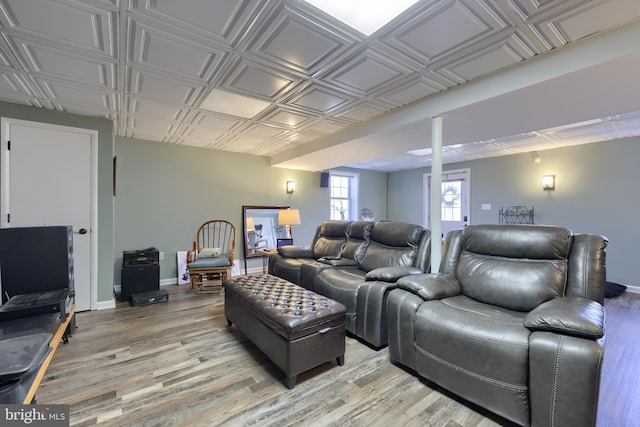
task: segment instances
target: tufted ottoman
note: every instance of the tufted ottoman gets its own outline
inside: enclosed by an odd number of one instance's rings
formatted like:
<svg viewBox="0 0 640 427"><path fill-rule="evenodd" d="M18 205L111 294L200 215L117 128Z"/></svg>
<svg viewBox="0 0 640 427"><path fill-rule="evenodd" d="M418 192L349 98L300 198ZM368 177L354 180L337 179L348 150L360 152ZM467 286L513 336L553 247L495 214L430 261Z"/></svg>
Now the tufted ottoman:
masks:
<svg viewBox="0 0 640 427"><path fill-rule="evenodd" d="M297 375L312 368L335 358L341 367L344 363L345 341L345 308L342 304L291 283L283 279L268 275L236 277L223 283L225 291L225 316L229 325L234 324L286 374L286 386L291 389L295 386Z"/></svg>

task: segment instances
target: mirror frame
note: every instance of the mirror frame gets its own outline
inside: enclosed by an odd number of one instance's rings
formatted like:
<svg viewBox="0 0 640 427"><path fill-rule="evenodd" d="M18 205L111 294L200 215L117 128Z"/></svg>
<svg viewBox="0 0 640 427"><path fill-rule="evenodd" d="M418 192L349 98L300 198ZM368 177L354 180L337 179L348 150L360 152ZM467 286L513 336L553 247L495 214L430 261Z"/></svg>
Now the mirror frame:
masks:
<svg viewBox="0 0 640 427"><path fill-rule="evenodd" d="M289 206L271 206L247 205L242 207L242 213L243 229L242 227L244 246L244 258L259 257L265 256L255 252L262 247L250 247L249 242L249 238L247 226L247 218L262 218L264 223L265 222L270 224L262 224L264 229L263 233L265 248L276 248L277 241L284 233L284 227L278 225L278 210L289 209Z"/></svg>

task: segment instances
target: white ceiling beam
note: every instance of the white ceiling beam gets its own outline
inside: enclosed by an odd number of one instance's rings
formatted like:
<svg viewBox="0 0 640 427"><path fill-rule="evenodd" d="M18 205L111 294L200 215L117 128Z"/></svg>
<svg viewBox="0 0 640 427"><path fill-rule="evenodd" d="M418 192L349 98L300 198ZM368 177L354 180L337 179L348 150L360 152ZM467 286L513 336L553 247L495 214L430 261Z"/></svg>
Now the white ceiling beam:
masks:
<svg viewBox="0 0 640 427"><path fill-rule="evenodd" d="M324 138L276 155L271 158L271 166L314 171L323 170L351 163L369 160L396 153L401 144L413 147L418 142L424 147L424 138L420 141L405 141L391 134L397 131L406 138L417 130L420 134L430 132L429 118L441 114L446 114L449 118L445 124L446 134L451 134L451 112L464 109L468 116L472 106L477 105L480 110L487 107L482 102L499 100L501 96L510 102L527 102L515 96L519 91L545 82L562 81L562 77L627 57L633 58L637 70L640 65L640 19L613 30L586 38L567 46L529 60L507 69L432 96L362 124L358 124ZM548 95L551 102L563 93L562 86L547 85L546 89L551 91ZM606 81L608 76L602 75L603 84L613 86L618 83L613 79ZM390 141L386 144L373 143L381 139ZM635 86L640 88L640 76ZM593 119L586 117L580 120Z"/></svg>

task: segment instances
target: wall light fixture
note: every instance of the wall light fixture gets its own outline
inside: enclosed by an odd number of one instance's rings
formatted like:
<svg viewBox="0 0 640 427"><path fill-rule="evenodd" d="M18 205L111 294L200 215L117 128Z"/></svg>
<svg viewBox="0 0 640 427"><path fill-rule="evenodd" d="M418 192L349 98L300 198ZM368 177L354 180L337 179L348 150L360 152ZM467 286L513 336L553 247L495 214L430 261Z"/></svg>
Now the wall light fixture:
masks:
<svg viewBox="0 0 640 427"><path fill-rule="evenodd" d="M293 181L287 181L286 184L286 193L290 194L294 192L295 188L295 182Z"/></svg>
<svg viewBox="0 0 640 427"><path fill-rule="evenodd" d="M555 188L555 175L546 175L542 177L543 190L554 190Z"/></svg>

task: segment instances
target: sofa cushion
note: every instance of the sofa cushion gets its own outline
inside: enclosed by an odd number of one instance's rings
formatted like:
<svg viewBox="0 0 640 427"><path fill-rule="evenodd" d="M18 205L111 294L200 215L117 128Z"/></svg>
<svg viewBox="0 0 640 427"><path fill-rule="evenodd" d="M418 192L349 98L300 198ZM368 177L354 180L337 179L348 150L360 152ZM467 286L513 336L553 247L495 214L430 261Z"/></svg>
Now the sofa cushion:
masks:
<svg viewBox="0 0 640 427"><path fill-rule="evenodd" d="M463 250L480 254L502 257L536 259L567 259L573 243L573 233L566 228L540 225L515 225L507 227L500 225L480 225L464 227L463 232Z"/></svg>
<svg viewBox="0 0 640 427"><path fill-rule="evenodd" d="M412 266L416 251L414 247L390 247L382 245L377 242L371 241L360 264L360 268L366 272L382 267L408 267Z"/></svg>
<svg viewBox="0 0 640 427"><path fill-rule="evenodd" d="M367 272L380 267L408 267L412 266L420 240L425 230L422 226L411 224L391 222L382 222L374 224L371 230L371 240L360 263L360 268Z"/></svg>
<svg viewBox="0 0 640 427"><path fill-rule="evenodd" d="M357 299L358 288L365 282L364 273L356 267L346 267L344 268L330 268L320 271L315 280L315 291L331 299L339 302L346 306L346 318L345 328L352 333L356 333L356 321Z"/></svg>
<svg viewBox="0 0 640 427"><path fill-rule="evenodd" d="M277 276L295 284L299 284L300 276L299 278L301 266L305 264L312 264L317 263L311 258L281 258L273 267L273 275Z"/></svg>
<svg viewBox="0 0 640 427"><path fill-rule="evenodd" d="M386 246L397 247L405 247L409 246L413 247L418 245L425 230L422 226L413 224L393 222L381 222L374 224L371 230L371 240Z"/></svg>
<svg viewBox="0 0 640 427"><path fill-rule="evenodd" d="M457 296L440 300L426 301L417 310L415 320L416 371L421 375L475 403L491 402L489 409L522 425L529 425L528 385L529 341L530 331L522 325L526 314L480 303L464 296Z"/></svg>
<svg viewBox="0 0 640 427"><path fill-rule="evenodd" d="M363 257L370 240L370 236L373 222L363 221L354 221L351 226L348 235L348 239L341 257L351 259L357 262L361 261Z"/></svg>
<svg viewBox="0 0 640 427"><path fill-rule="evenodd" d="M461 255L456 270L456 276L462 287L463 294L478 301L518 311L529 311L541 304L557 296L562 296L564 292L567 264L566 259L550 260L538 260L511 258L482 255L464 251Z"/></svg>
<svg viewBox="0 0 640 427"><path fill-rule="evenodd" d="M313 258L318 259L324 257L340 257L346 241L350 226L350 222L346 221L327 221L322 223L316 233L316 238L312 246Z"/></svg>
<svg viewBox="0 0 640 427"><path fill-rule="evenodd" d="M339 238L320 236L316 241L313 248L313 257L317 259L322 258L336 258L340 257L346 241L346 236Z"/></svg>

